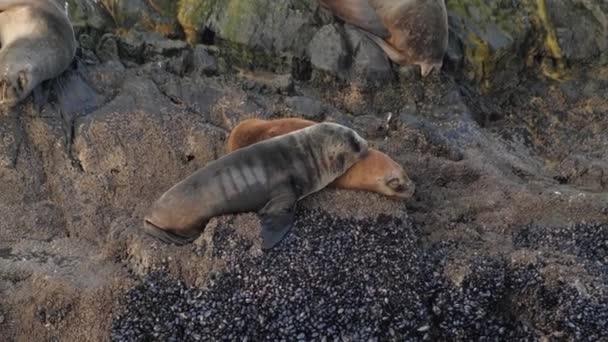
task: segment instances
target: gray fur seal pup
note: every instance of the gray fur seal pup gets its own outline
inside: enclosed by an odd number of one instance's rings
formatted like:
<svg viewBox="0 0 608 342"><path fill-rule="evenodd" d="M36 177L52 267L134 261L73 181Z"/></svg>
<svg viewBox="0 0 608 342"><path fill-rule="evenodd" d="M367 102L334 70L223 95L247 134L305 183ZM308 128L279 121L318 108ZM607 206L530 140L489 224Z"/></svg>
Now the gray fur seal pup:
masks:
<svg viewBox="0 0 608 342"><path fill-rule="evenodd" d="M448 22L447 11L444 0L318 0L321 6L346 22L362 29L364 33L380 46L392 61L400 65L420 65L422 76L426 77L433 69L440 70L443 64L443 59L448 43Z"/></svg>
<svg viewBox="0 0 608 342"><path fill-rule="evenodd" d="M193 241L199 236L210 218L225 214L258 211L262 226L262 249L266 250L275 246L283 239L293 226L296 201L324 188L368 153L368 142L351 129L335 123L324 122L290 133L259 142L227 154L203 167L165 192L152 206L144 221L144 228L146 232L164 241L182 245Z"/></svg>
<svg viewBox="0 0 608 342"><path fill-rule="evenodd" d="M11 108L24 99L40 84L44 81L58 76L69 67L75 55L76 49L76 42L72 26L65 11L54 0L0 0L0 106Z"/></svg>

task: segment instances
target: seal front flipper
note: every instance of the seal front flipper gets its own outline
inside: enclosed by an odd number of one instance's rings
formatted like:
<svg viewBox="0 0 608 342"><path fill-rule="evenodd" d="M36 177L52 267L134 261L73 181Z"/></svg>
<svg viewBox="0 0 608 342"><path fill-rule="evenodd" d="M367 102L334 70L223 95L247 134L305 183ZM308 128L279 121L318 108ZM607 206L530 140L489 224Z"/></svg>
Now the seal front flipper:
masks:
<svg viewBox="0 0 608 342"><path fill-rule="evenodd" d="M386 38L390 37L390 33L381 20L376 11L370 4L368 0L319 0L322 6L328 9L341 19L353 25L357 26L382 38Z"/></svg>
<svg viewBox="0 0 608 342"><path fill-rule="evenodd" d="M262 240L262 250L269 250L281 242L293 226L295 218L295 204L298 198L293 191L284 188L281 192L273 196L259 212L262 228L261 232Z"/></svg>

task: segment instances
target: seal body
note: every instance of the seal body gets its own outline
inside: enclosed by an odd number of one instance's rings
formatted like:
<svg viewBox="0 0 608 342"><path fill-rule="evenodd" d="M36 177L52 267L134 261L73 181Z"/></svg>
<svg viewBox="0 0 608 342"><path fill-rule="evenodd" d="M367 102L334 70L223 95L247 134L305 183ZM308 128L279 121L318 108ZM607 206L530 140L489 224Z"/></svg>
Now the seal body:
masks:
<svg viewBox="0 0 608 342"><path fill-rule="evenodd" d="M152 206L144 221L144 229L149 233L165 241L180 244L191 242L199 236L210 218L224 214L257 211L262 221L262 249L269 249L279 243L293 226L295 203L309 194L319 191L343 173L368 152L367 142L354 131L341 125L330 123L321 123L249 146L227 154L200 169L165 192Z"/></svg>
<svg viewBox="0 0 608 342"><path fill-rule="evenodd" d="M52 0L0 0L0 106L11 107L23 100L43 81L59 76L63 71L67 69L74 57L76 49L76 43L72 26L64 10Z"/></svg>
<svg viewBox="0 0 608 342"><path fill-rule="evenodd" d="M448 42L448 24L447 11L444 0L319 0L320 5L344 21L360 28L375 42L380 46L391 60L400 65L420 65L422 76L426 76L434 69L441 69Z"/></svg>
<svg viewBox="0 0 608 342"><path fill-rule="evenodd" d="M330 186L346 189L370 191L396 199L410 199L415 191L415 186L401 166L384 153L370 148L368 153L343 174L330 184ZM248 119L241 122L232 130L227 143L227 153L238 149L252 144L314 125L316 122L297 118L287 118L274 120Z"/></svg>

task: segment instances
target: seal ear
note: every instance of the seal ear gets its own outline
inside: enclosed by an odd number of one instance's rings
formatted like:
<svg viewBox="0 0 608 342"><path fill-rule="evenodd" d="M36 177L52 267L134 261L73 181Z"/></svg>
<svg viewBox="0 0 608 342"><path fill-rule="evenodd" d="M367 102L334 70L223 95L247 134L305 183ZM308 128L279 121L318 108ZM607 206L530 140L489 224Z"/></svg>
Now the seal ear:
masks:
<svg viewBox="0 0 608 342"><path fill-rule="evenodd" d="M297 200L296 194L290 189L283 189L273 195L264 207L259 211L262 227L261 235L262 237L262 250L269 250L281 242L293 226L295 218L295 204Z"/></svg>

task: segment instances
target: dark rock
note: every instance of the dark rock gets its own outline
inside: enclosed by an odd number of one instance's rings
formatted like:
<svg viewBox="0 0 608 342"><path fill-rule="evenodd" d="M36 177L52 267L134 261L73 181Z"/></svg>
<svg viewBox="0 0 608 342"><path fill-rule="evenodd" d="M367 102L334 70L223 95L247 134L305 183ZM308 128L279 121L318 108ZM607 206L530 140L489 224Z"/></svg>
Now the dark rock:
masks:
<svg viewBox="0 0 608 342"><path fill-rule="evenodd" d="M258 92L267 94L274 93L289 95L293 94L294 90L294 84L292 74L277 74L265 71L252 71L243 69L239 69L238 76L239 77L246 80L244 87L249 90L257 89Z"/></svg>
<svg viewBox="0 0 608 342"><path fill-rule="evenodd" d="M308 46L308 51L312 66L317 69L336 75L342 75L344 78L351 57L346 44L336 25L326 25L319 29Z"/></svg>
<svg viewBox="0 0 608 342"><path fill-rule="evenodd" d="M198 75L211 76L218 74L218 65L216 60L213 56L209 54L207 48L202 45L197 45L193 49L191 57L191 70L190 72Z"/></svg>
<svg viewBox="0 0 608 342"><path fill-rule="evenodd" d="M195 78L196 79L173 79L167 82L160 83L159 85L164 94L170 98L175 103L187 106L187 107L203 116L208 121L210 118L210 114L213 107L225 93L220 89L210 84L201 82L200 80Z"/></svg>
<svg viewBox="0 0 608 342"><path fill-rule="evenodd" d="M346 36L349 42L350 47L353 52L351 71L351 79L356 80L364 84L377 85L383 85L389 83L395 78L388 58L381 48L359 30L350 25L345 25Z"/></svg>
<svg viewBox="0 0 608 342"><path fill-rule="evenodd" d="M187 43L179 40L167 39L156 33L150 32L142 32L131 29L126 36L119 41L119 50L121 58L125 58L138 63L156 61L162 57L175 57L181 54L187 47Z"/></svg>
<svg viewBox="0 0 608 342"><path fill-rule="evenodd" d="M111 16L105 8L101 1L95 1L67 0L68 15L77 36L78 36L80 32L85 32L90 28L91 28L99 32L103 32L113 27L114 27L114 22Z"/></svg>
<svg viewBox="0 0 608 342"><path fill-rule="evenodd" d="M365 137L369 139L375 139L383 137L387 134L388 130L388 122L374 115L363 115L355 117L353 124L356 130L362 134Z"/></svg>
<svg viewBox="0 0 608 342"><path fill-rule="evenodd" d="M116 319L112 333L114 339L132 340L137 334L148 335L155 325L161 325L157 330L161 339L181 338L186 327L201 336L203 340L218 339L224 336L245 336L254 341L264 336L276 339L307 338L318 332L336 339L343 335L358 336L366 340L375 337L386 337L389 329L378 329L378 325L392 328L397 336L413 338L420 336L415 328L428 323L431 315L418 294L427 291L428 273L421 262L423 255L414 247L411 228L406 222L386 216L360 221L337 219L318 211L298 210L297 234L287 238L282 248L273 252L281 255L248 256L239 252L247 249L247 244L234 229L224 229L214 237L214 245L217 253L234 265L228 272L224 272L212 286L198 297L200 290L185 286L160 274L153 274L128 294L126 310ZM357 282L335 282L351 272L357 272ZM172 324L180 311L195 312ZM243 295L252 299L251 303L242 300ZM384 249L373 248L374 244L382 244ZM282 272L288 266L291 272ZM204 315L212 309L214 314Z"/></svg>
<svg viewBox="0 0 608 342"><path fill-rule="evenodd" d="M187 36L201 35L206 29L213 31L216 37L231 44L246 47L252 51L264 51L268 54L279 56L286 53L297 56L303 53L307 44L315 30L312 25L314 11L316 3L310 0L287 0L278 4L273 0L253 0L240 3L236 8L229 2L220 1L196 4L196 0L181 1L179 11L183 11L178 16Z"/></svg>
<svg viewBox="0 0 608 342"><path fill-rule="evenodd" d="M10 168L14 167L17 160L19 150L24 138L24 133L18 119L18 115L17 111L11 111L7 114L0 115L0 168Z"/></svg>
<svg viewBox="0 0 608 342"><path fill-rule="evenodd" d="M565 1L547 0L547 11L554 26L559 46L564 57L570 60L581 61L589 61L598 57L608 46L608 19L605 12L602 12L600 5L592 2L580 2L569 0Z"/></svg>
<svg viewBox="0 0 608 342"><path fill-rule="evenodd" d="M96 50L96 53L101 62L114 61L119 60L118 43L118 38L113 34L109 33L102 36L98 43Z"/></svg>
<svg viewBox="0 0 608 342"><path fill-rule="evenodd" d="M316 121L318 122L323 120L325 112L324 105L320 102L316 100L303 96L296 96L292 97L285 98L285 104L297 115L309 120Z"/></svg>
<svg viewBox="0 0 608 342"><path fill-rule="evenodd" d="M83 49L91 50L95 50L96 48L95 42L91 36L83 33L78 36L78 40L80 48Z"/></svg>

